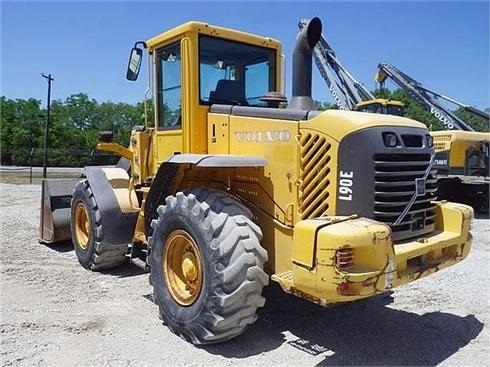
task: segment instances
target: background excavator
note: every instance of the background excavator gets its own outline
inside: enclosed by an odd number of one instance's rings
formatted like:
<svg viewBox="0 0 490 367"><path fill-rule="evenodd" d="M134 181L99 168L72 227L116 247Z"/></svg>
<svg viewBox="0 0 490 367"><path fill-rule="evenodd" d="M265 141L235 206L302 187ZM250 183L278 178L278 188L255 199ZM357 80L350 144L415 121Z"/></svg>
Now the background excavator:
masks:
<svg viewBox="0 0 490 367"><path fill-rule="evenodd" d="M443 125L448 130L442 131L431 131L436 152L435 166L438 170L438 198L461 202L471 205L476 209L488 209L489 196L488 192L489 180L489 133L476 132L472 126L443 105L439 100L440 98L457 105L466 111L488 121L489 117L488 113L462 103L427 88L390 64L380 62L376 80L382 84L389 78L400 88L434 115ZM334 50L322 34L313 52L313 56L318 69L326 84L336 104L340 110L350 110L404 116L404 104L400 101L381 98L377 98L344 67L337 57ZM297 24L301 30L308 24L308 20L302 20Z"/></svg>

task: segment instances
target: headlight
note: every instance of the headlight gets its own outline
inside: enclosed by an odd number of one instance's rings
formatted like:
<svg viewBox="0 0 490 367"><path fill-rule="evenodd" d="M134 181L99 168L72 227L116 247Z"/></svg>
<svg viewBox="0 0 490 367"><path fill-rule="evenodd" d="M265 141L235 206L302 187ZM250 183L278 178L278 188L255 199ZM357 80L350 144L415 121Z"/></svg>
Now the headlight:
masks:
<svg viewBox="0 0 490 367"><path fill-rule="evenodd" d="M398 144L398 139L395 133L389 132L385 132L381 135L383 136L384 145L387 147L396 147Z"/></svg>
<svg viewBox="0 0 490 367"><path fill-rule="evenodd" d="M426 135L426 139L427 147L432 148L433 146L433 137L430 135Z"/></svg>

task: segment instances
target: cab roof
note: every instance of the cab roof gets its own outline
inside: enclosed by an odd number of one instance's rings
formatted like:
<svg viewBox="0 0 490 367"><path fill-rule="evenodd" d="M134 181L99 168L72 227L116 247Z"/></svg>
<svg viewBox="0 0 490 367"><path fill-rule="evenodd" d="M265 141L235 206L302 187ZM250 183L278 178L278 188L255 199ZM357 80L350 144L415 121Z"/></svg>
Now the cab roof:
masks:
<svg viewBox="0 0 490 367"><path fill-rule="evenodd" d="M359 106L369 105L371 104L378 103L383 105L387 105L404 106L404 103L400 101L394 100L385 99L381 98L376 98L378 99L374 99L360 102L356 105Z"/></svg>
<svg viewBox="0 0 490 367"><path fill-rule="evenodd" d="M168 41L173 39L177 39L185 35L196 34L203 34L211 36L239 41L259 46L270 48L281 49L281 43L277 40L267 37L260 36L249 33L231 29L212 25L203 22L191 21L164 32L146 41L149 51L151 51Z"/></svg>

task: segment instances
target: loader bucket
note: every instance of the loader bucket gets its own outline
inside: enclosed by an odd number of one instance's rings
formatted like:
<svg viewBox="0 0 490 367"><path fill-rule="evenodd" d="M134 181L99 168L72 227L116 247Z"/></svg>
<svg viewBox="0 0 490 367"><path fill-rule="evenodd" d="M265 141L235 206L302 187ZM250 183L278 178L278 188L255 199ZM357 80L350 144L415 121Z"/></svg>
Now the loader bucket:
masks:
<svg viewBox="0 0 490 367"><path fill-rule="evenodd" d="M51 179L42 181L41 206L39 234L39 242L45 244L50 244L71 239L70 220L71 211L70 204L74 185L80 180L76 179Z"/></svg>

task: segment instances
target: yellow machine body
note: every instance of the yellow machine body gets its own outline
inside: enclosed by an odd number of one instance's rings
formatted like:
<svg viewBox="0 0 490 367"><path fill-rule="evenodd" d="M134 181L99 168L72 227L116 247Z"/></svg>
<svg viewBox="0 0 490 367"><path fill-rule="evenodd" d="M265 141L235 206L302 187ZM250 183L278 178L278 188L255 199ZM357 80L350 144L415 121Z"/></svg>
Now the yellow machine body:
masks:
<svg viewBox="0 0 490 367"><path fill-rule="evenodd" d="M467 166L468 157L473 152L479 152L482 144L490 142L490 133L480 132L473 132L454 130L446 130L444 131L431 131L430 133L434 139L434 146L436 153L446 153L448 159L447 164L451 170L458 170L463 173Z"/></svg>
<svg viewBox="0 0 490 367"><path fill-rule="evenodd" d="M471 237L464 234L468 232L473 214L471 208L462 204L442 203L438 208L440 216L446 220L437 223L436 231L427 236L411 241L395 244L392 239L390 229L381 223L365 218L336 217L322 218L302 221L296 224L292 252L292 269L271 276L279 282L285 291L310 300L321 305L326 305L360 299L388 291L397 286L405 284L428 275L459 262L467 256L471 247Z"/></svg>

